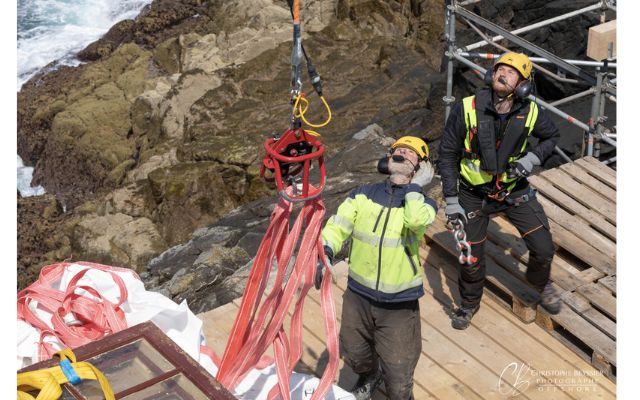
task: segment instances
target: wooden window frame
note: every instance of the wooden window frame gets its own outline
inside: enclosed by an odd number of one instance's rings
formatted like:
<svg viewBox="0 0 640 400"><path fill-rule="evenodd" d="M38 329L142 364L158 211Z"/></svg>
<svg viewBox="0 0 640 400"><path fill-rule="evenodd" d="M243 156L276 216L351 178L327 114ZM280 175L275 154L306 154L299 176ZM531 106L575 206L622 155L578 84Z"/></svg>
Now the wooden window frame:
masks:
<svg viewBox="0 0 640 400"><path fill-rule="evenodd" d="M115 399L120 399L131 394L138 392L167 379L181 374L190 381L210 399L217 400L230 400L236 398L199 364L183 350L151 321L147 321L110 335L94 342L88 343L73 350L78 361L84 361L141 339L145 340L149 344L170 363L173 365L173 369L115 394ZM55 358L33 364L18 371L19 373L53 367L59 364L59 360ZM73 385L67 383L63 385L76 399L87 400Z"/></svg>

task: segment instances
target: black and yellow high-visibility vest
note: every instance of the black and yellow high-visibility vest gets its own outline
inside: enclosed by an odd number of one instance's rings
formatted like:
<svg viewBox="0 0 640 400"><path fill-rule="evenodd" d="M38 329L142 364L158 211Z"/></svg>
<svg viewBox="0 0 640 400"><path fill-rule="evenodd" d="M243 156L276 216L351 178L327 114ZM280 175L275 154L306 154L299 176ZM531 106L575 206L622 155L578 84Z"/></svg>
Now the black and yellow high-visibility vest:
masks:
<svg viewBox="0 0 640 400"><path fill-rule="evenodd" d="M478 114L476 110L476 95L463 98L463 107L466 129L463 154L460 163L460 175L470 186L477 186L495 182L499 188L511 191L519 178L508 178L506 170L509 164L523 156L538 116L538 105L531 100L526 114L526 104L521 110L510 117L502 139L496 140L493 122L494 117L490 115Z"/></svg>

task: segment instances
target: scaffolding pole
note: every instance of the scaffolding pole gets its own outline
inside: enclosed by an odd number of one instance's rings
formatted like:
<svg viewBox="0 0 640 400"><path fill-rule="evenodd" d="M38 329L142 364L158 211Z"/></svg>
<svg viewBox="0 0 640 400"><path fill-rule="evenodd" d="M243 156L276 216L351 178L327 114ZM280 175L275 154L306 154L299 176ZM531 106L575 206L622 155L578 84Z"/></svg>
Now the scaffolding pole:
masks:
<svg viewBox="0 0 640 400"><path fill-rule="evenodd" d="M602 3L598 3L591 6L586 7L582 9L571 12L546 20L509 32L511 35L515 35L533 30L544 26L588 12L600 9L602 7ZM465 50L471 50L487 45L488 43L485 39L467 46L461 47ZM504 39L504 36L498 35L494 37L493 36L492 41ZM460 3L459 6L466 5L464 4Z"/></svg>
<svg viewBox="0 0 640 400"><path fill-rule="evenodd" d="M462 52L459 52L459 54L465 57L474 58L479 58L491 60L498 59L502 54L488 53ZM564 61L570 64L574 65L583 66L600 67L604 67L605 63L596 61L580 60L564 59ZM538 57L529 57L530 60L535 63L549 64L553 64L553 62L544 58ZM607 63L607 66L613 68L617 68L617 63Z"/></svg>
<svg viewBox="0 0 640 400"><path fill-rule="evenodd" d="M451 106L455 99L452 94L453 86L453 55L455 52L455 14L453 5L455 0L448 0L445 15L445 35L448 45L448 55L449 59L447 65L447 75L446 96L442 99L445 103L445 121L447 120L451 109Z"/></svg>
<svg viewBox="0 0 640 400"><path fill-rule="evenodd" d="M464 18L469 20L483 27L501 35L506 39L515 44L536 54L550 61L563 70L574 75L592 85L595 84L596 79L590 74L586 72L577 66L569 64L561 58L546 50L541 48L522 38L511 33L505 29L461 7L453 5L455 13L459 14Z"/></svg>
<svg viewBox="0 0 640 400"><path fill-rule="evenodd" d="M594 134L599 119L600 101L600 97L602 94L602 84L603 74L598 68L597 75L597 79L594 94L595 94L592 100L592 104L590 117L589 121L589 128L587 135L587 155L592 156L593 154L593 146Z"/></svg>
<svg viewBox="0 0 640 400"><path fill-rule="evenodd" d="M591 95L595 92L595 88L591 88L584 91L567 97L553 102L549 104L554 106L558 106L575 100L586 96Z"/></svg>

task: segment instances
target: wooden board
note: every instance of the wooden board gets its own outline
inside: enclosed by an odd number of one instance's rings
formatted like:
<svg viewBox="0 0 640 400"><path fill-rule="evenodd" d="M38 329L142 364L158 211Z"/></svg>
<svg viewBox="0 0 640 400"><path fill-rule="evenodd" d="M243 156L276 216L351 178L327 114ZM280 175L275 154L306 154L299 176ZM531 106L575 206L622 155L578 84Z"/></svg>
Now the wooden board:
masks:
<svg viewBox="0 0 640 400"><path fill-rule="evenodd" d="M559 166L560 169L575 179L611 201L616 202L616 191L612 188L591 175L585 170L574 163L569 163Z"/></svg>
<svg viewBox="0 0 640 400"><path fill-rule="evenodd" d="M574 161L574 164L578 166L586 171L590 174L609 186L614 189L618 188L617 187L616 171L601 163L592 157L584 157Z"/></svg>
<svg viewBox="0 0 640 400"><path fill-rule="evenodd" d="M616 240L617 235L615 221L608 221L600 214L586 207L555 187L547 180L540 176L533 176L528 178L530 183L545 197L564 208L569 210L572 214L581 218L593 228L602 233L613 240Z"/></svg>
<svg viewBox="0 0 640 400"><path fill-rule="evenodd" d="M615 381L616 349L616 342L594 326L588 321L569 307L563 307L558 315L550 315L543 309L539 307L536 318L536 322L554 336L564 343L582 357L593 364L607 376Z"/></svg>
<svg viewBox="0 0 640 400"><path fill-rule="evenodd" d="M593 367L574 354L534 324L525 325L509 311L504 310L493 298L484 295L480 311L475 315L470 328L464 331L458 331L451 328L448 312L455 302L459 302L456 267L452 256L435 246L435 251L429 248L420 249L424 260L426 296L420 299L423 347L414 376L414 394L416 399L503 399L518 394L518 398L541 399L615 399L615 384L600 375L593 375ZM321 371L325 346L322 340L323 330L320 318L320 306L318 292L311 290L305 304L303 343L303 361L309 365L302 372ZM204 332L208 344L213 347L212 335L219 336L221 344L215 349L220 355L237 311L237 304L231 304L198 316L204 320ZM578 372L590 377L590 390L577 393L552 378L543 377L544 371ZM346 287L345 266L342 262L337 269L339 273L338 283L332 287L338 322L341 322L342 293ZM516 374L506 373L500 381L501 374L510 363L527 366L530 370L527 388L520 384ZM338 382L348 390L355 380L355 374L341 362ZM374 395L373 400L382 400L386 398L382 389ZM523 389L521 393L512 389Z"/></svg>
<svg viewBox="0 0 640 400"><path fill-rule="evenodd" d="M583 240L579 233L575 233L564 228L552 220L549 220L553 239L553 242L578 258L586 264L606 274L616 274L616 260L606 253L594 247L590 243Z"/></svg>
<svg viewBox="0 0 640 400"><path fill-rule="evenodd" d="M610 239L593 229L582 219L576 218L554 203L543 196L539 196L538 200L543 207L548 218L553 221L566 230L573 232L580 232L580 238L605 254L611 255L611 258L615 260L616 243Z"/></svg>
<svg viewBox="0 0 640 400"><path fill-rule="evenodd" d="M603 61L609 57L609 45L611 42L611 57L615 59L617 55L616 46L617 39L616 20L611 20L611 21L590 27L588 31L588 38L586 55L591 58L597 61Z"/></svg>
<svg viewBox="0 0 640 400"><path fill-rule="evenodd" d="M608 289L615 295L616 293L616 276L614 275L612 276L607 276L603 278L598 280L598 283L602 285Z"/></svg>
<svg viewBox="0 0 640 400"><path fill-rule="evenodd" d="M601 214L606 219L612 223L616 221L616 210L615 203L576 181L569 175L558 169L546 170L540 175L578 202L591 209Z"/></svg>
<svg viewBox="0 0 640 400"><path fill-rule="evenodd" d="M576 291L584 296L595 307L599 309L612 319L616 321L616 300L606 288L596 283L593 283L581 286L576 289Z"/></svg>

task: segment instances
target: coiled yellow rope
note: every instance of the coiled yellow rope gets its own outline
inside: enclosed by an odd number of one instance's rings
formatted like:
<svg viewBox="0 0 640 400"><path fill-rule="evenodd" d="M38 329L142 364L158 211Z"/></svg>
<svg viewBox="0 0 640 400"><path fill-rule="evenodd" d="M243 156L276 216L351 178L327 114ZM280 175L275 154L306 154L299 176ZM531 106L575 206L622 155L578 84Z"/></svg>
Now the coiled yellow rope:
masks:
<svg viewBox="0 0 640 400"><path fill-rule="evenodd" d="M309 107L309 101L305 98L303 93L302 93L296 97L294 105L294 117L299 118L307 125L314 128L321 128L327 125L331 121L332 115L331 110L329 106L324 98L324 96L320 96L320 98L323 103L328 114L328 118L325 122L318 124L314 124L308 121L304 116L307 111ZM320 134L314 131L309 130L305 130L306 132L315 136L321 136Z"/></svg>

